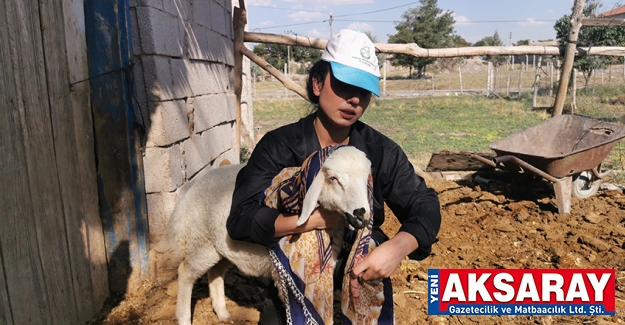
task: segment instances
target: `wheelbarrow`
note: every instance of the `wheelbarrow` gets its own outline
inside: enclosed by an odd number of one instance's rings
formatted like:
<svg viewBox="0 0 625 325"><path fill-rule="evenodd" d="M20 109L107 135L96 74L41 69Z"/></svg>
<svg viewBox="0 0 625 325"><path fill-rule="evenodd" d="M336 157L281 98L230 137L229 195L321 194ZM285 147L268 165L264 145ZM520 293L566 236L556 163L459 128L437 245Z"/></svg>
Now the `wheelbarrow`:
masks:
<svg viewBox="0 0 625 325"><path fill-rule="evenodd" d="M510 135L505 138L493 143L488 147L497 153L495 158L488 159L473 153L470 157L490 166L520 172L531 172L553 183L559 214L571 213L571 195L582 198L588 197L595 194L601 183L601 179L610 174L610 172L601 172L600 167L601 163L614 147L619 139L625 138L625 127L591 118L574 115L559 115L529 128Z"/></svg>

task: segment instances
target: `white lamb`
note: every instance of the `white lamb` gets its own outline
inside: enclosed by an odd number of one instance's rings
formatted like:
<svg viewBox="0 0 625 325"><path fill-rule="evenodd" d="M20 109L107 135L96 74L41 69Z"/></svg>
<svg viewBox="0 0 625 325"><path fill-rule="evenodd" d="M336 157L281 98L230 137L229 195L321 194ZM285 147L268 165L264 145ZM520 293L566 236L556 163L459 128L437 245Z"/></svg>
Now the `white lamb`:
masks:
<svg viewBox="0 0 625 325"><path fill-rule="evenodd" d="M170 219L169 226L170 235L184 256L178 270L178 292L176 310L176 315L179 325L191 325L191 299L193 283L208 271L210 297L214 311L221 322L230 320L230 315L226 307L223 276L228 267L234 264L244 274L255 277L277 277L273 274L273 267L267 249L263 246L241 241L232 240L227 233L226 222L229 214L236 176L243 165L229 165L212 170L193 181L188 190L183 194ZM363 152L353 147L346 146L336 149L325 161L307 192L297 224L300 225L306 222L318 203L326 209L342 213L354 228L363 228L369 221L370 211L367 188L371 164ZM333 240L334 262L343 244L343 225L333 229Z"/></svg>

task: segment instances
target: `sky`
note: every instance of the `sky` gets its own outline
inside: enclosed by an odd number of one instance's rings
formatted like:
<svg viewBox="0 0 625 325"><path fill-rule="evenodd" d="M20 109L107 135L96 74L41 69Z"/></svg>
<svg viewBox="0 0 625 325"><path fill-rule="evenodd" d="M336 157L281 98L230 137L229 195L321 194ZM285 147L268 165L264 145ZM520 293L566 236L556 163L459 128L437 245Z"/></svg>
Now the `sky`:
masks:
<svg viewBox="0 0 625 325"><path fill-rule="evenodd" d="M387 43L389 35L396 34L395 23L401 20L401 15L410 8L417 8L421 3L417 0L246 0L249 31L276 34L289 34L328 39L331 33L345 28L370 32L376 38L378 43ZM438 0L438 7L445 11L451 11L455 21L455 32L469 42L474 43L497 32L505 45L514 44L521 40L529 39L535 41L555 39L556 34L554 28L555 22L564 16L572 14L573 0ZM595 1L603 6L597 12L605 12L625 3L625 1L597 0L586 0ZM330 12L334 17L330 28Z"/></svg>

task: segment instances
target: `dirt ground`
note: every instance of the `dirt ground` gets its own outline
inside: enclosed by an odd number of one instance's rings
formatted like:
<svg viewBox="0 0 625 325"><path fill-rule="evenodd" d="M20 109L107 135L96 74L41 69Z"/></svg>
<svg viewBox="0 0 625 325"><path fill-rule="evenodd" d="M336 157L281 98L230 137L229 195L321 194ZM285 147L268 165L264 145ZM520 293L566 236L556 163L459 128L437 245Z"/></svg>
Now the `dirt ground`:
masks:
<svg viewBox="0 0 625 325"><path fill-rule="evenodd" d="M431 180L427 184L439 193L443 216L442 226L431 256L420 262L406 260L392 277L397 324L625 324L625 196L621 190L601 191L593 197L582 200L573 198L571 215L558 215L551 183L539 179L518 181L508 173L488 172L479 176L490 181L478 184L472 179L454 182L441 180ZM451 317L427 316L427 268L612 268L616 270L617 314L611 317L519 316L455 316ZM111 300L92 324L175 324L174 312L177 288L175 282L163 287L147 285L120 301ZM257 324L267 281L244 277L231 270L226 277L228 305L234 324ZM205 276L194 287L193 324L219 324L212 310ZM399 225L392 215L384 226L385 233L393 235Z"/></svg>

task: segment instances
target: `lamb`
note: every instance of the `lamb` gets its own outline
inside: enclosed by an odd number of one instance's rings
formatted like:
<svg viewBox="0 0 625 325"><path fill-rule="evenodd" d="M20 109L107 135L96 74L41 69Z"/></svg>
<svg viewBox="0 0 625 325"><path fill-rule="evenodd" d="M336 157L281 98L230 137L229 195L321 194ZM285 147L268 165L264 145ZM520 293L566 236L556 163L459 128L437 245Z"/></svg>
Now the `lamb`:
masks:
<svg viewBox="0 0 625 325"><path fill-rule="evenodd" d="M171 216L168 227L169 233L183 255L183 259L178 269L178 292L176 308L176 317L180 325L191 325L191 295L194 282L208 271L209 289L213 309L221 322L227 321L231 318L226 306L223 276L228 267L235 264L243 274L255 277L272 277L277 280L267 249L260 245L231 239L227 233L226 222L229 214L236 177L243 165L229 165L209 171L193 181L189 188L182 196ZM367 225L371 214L368 195L368 179L371 168L371 163L363 152L353 147L345 146L337 149L327 158L309 188L302 205L302 211L296 224L301 225L305 223L319 203L325 209L342 213L353 228L361 228ZM336 226L332 233L333 258L335 262L342 245L343 226Z"/></svg>

